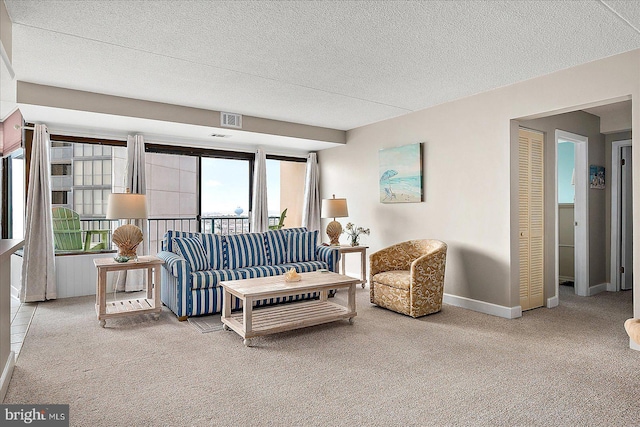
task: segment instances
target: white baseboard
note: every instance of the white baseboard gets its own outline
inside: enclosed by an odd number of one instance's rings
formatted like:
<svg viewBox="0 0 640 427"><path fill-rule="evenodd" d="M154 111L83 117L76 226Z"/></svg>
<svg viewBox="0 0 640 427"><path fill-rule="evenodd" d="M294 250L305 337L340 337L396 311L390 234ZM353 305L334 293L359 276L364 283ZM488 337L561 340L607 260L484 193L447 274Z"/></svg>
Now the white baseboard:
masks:
<svg viewBox="0 0 640 427"><path fill-rule="evenodd" d="M597 294L603 292L607 291L609 284L607 283L602 283L595 286L589 287L588 292L588 296L592 296Z"/></svg>
<svg viewBox="0 0 640 427"><path fill-rule="evenodd" d="M553 308L558 306L559 304L559 298L557 295L547 299L547 308Z"/></svg>
<svg viewBox="0 0 640 427"><path fill-rule="evenodd" d="M560 282L567 281L575 281L575 279L574 277L564 276L559 276L559 278L558 278Z"/></svg>
<svg viewBox="0 0 640 427"><path fill-rule="evenodd" d="M522 311L520 306L512 307L507 307L463 297L458 296L445 293L443 297L443 302L447 304L487 314L510 319L518 318L522 316Z"/></svg>
<svg viewBox="0 0 640 427"><path fill-rule="evenodd" d="M630 349L637 350L635 351L640 351L640 345L634 342L633 340L629 339L630 346L629 344Z"/></svg>
<svg viewBox="0 0 640 427"><path fill-rule="evenodd" d="M15 352L11 351L8 358L0 378L0 402L4 401L4 400L13 371L15 362Z"/></svg>

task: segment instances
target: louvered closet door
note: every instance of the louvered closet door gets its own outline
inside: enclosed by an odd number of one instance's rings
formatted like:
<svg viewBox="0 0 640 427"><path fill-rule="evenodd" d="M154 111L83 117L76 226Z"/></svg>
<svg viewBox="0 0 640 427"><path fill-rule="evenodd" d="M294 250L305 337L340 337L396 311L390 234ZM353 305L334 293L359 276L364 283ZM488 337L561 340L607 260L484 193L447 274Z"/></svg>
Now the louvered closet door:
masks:
<svg viewBox="0 0 640 427"><path fill-rule="evenodd" d="M519 243L520 267L520 304L523 311L544 306L543 277L544 270L543 259L544 206L543 191L543 150L544 142L542 133L520 129L519 134Z"/></svg>

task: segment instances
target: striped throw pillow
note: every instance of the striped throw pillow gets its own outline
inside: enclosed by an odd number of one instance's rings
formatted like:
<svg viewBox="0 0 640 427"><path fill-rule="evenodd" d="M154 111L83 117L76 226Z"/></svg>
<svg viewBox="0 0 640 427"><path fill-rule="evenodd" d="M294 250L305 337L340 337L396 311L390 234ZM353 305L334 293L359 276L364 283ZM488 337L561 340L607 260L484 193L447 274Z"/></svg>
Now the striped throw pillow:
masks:
<svg viewBox="0 0 640 427"><path fill-rule="evenodd" d="M278 265L286 263L287 233L285 230L271 230L264 233L266 250L270 261L269 265Z"/></svg>
<svg viewBox="0 0 640 427"><path fill-rule="evenodd" d="M262 265L266 265L267 261L263 233L245 233L247 234L226 235L228 260L228 269L235 269Z"/></svg>
<svg viewBox="0 0 640 427"><path fill-rule="evenodd" d="M316 231L294 233L292 232L287 233L287 263L299 262L316 261L316 250L318 235L318 231Z"/></svg>
<svg viewBox="0 0 640 427"><path fill-rule="evenodd" d="M192 271L201 271L210 269L209 262L200 238L196 237L192 237L188 238L173 238L172 244L179 255L186 259L190 266Z"/></svg>
<svg viewBox="0 0 640 427"><path fill-rule="evenodd" d="M193 238L198 237L199 239L202 233L192 232L184 232L180 231L168 230L165 235L163 241L163 250L171 252L178 254L177 249L173 245L173 238Z"/></svg>

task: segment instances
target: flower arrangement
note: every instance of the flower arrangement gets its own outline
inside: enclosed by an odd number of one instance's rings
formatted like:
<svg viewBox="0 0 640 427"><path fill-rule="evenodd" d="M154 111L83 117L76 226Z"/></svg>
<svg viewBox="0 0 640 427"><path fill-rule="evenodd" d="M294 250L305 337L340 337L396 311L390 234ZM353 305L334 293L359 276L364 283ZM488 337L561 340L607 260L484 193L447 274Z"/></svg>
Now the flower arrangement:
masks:
<svg viewBox="0 0 640 427"><path fill-rule="evenodd" d="M361 227L358 227L351 222L347 223L344 231L343 232L349 235L350 245L353 246L359 246L359 241L360 235L363 234L370 235L370 229Z"/></svg>

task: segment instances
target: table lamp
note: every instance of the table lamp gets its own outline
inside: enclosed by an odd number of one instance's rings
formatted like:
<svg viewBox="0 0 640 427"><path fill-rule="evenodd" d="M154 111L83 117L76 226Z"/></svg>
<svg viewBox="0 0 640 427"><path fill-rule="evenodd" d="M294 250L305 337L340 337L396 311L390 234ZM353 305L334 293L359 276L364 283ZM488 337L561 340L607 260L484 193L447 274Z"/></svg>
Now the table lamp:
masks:
<svg viewBox="0 0 640 427"><path fill-rule="evenodd" d="M135 219L146 219L148 215L147 212L146 195L142 194L131 194L127 188L127 193L113 193L109 195L108 201L106 219L130 220ZM112 238L112 242L119 248L118 257L137 258L137 248L139 244L143 239L142 230L137 226L133 224L126 224L117 228L114 232Z"/></svg>
<svg viewBox="0 0 640 427"><path fill-rule="evenodd" d="M345 198L335 198L335 193L332 199L322 199L321 218L333 218L326 228L326 232L330 240L330 245L336 246L339 245L339 237L342 232L342 227L340 223L335 220L335 218L344 217L348 216L347 202Z"/></svg>

